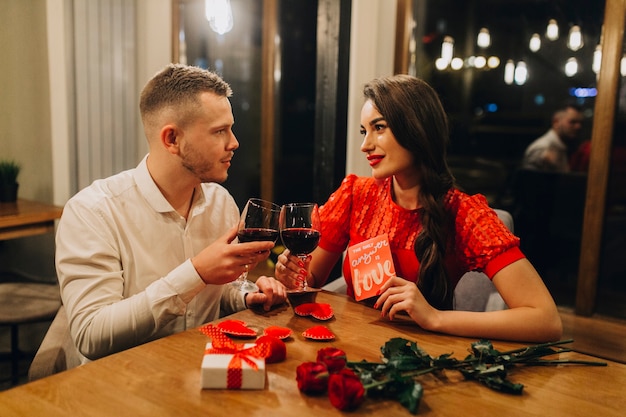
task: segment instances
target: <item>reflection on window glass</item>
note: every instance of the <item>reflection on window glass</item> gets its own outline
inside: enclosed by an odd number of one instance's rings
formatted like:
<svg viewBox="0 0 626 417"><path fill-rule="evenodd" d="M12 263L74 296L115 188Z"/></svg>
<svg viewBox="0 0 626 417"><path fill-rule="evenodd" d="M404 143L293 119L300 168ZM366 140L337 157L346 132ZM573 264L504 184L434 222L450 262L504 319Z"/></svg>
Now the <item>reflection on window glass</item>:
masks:
<svg viewBox="0 0 626 417"><path fill-rule="evenodd" d="M210 69L220 73L232 86L234 93L231 99L235 121L234 131L241 146L236 152L225 184L241 208L248 197L260 195L261 82L262 72L263 0L212 0L207 3L203 0L180 0L179 58L181 62ZM275 62L276 97L274 150L274 199L279 203L311 200L313 193L313 169L315 118L317 1L311 0L277 2L278 35L274 45L279 62ZM210 22L207 18L206 4L210 6ZM222 10L230 5L230 14Z"/></svg>
<svg viewBox="0 0 626 417"><path fill-rule="evenodd" d="M523 235L518 226L524 224L521 212L533 203L536 208L536 224L542 223L538 238L546 244L543 258L531 253L527 254L536 265L560 304L574 306L586 185L586 170L576 168L548 179L541 177L534 185L522 184L519 175L523 155L530 144L554 127L553 116L564 104L574 104L582 110L582 127L576 139L565 146L568 159L591 138L598 75L600 68L600 39L604 10L604 1L568 0L539 1L453 0L413 0L414 24L409 45L409 72L425 79L438 91L450 116L451 134L449 162L461 188L470 193L484 193L492 206L510 210L516 219L516 231ZM626 235L626 199L614 190L626 190L616 167L621 163L614 159L611 180L607 220L610 225L605 233L601 286L606 285L604 293L619 291L624 301L625 283L626 267L624 259ZM616 128L613 156L619 158L621 146L626 146L626 137ZM621 93L618 114L626 115L626 93Z"/></svg>
<svg viewBox="0 0 626 417"><path fill-rule="evenodd" d="M212 1L208 5L218 14L213 16L211 22L207 19L205 0L189 0L180 2L180 32L179 36L180 62L203 67L217 72L230 84L234 92L231 101L235 121L234 130L241 147L236 151L229 173L229 178L224 184L235 198L239 206L243 207L248 197L260 195L260 169L259 162L260 146L261 70L262 2L250 0Z"/></svg>
<svg viewBox="0 0 626 417"><path fill-rule="evenodd" d="M626 81L622 79L619 89L617 115L614 126L612 142L611 158L607 192L606 211L601 248L600 270L598 284L598 300L603 300L597 304L597 313L626 318L626 259L624 255L626 251L626 95ZM588 166L591 143L589 142L581 145L585 158L582 163Z"/></svg>

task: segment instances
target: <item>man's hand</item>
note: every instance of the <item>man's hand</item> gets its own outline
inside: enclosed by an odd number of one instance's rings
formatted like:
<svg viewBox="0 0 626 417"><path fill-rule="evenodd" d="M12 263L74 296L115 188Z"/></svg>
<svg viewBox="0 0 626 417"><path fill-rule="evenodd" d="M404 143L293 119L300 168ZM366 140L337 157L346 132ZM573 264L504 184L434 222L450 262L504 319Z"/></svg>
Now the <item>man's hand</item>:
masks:
<svg viewBox="0 0 626 417"><path fill-rule="evenodd" d="M265 276L261 276L256 280L256 284L259 289L259 292L250 293L246 294L246 303L249 307L255 305L262 304L265 311L269 311L273 305L281 304L285 302L286 298L286 287L280 282L274 278Z"/></svg>
<svg viewBox="0 0 626 417"><path fill-rule="evenodd" d="M208 284L224 284L232 281L239 277L243 272L254 269L258 262L264 261L268 258L270 251L274 246L274 242L260 241L232 244L237 235L237 226L234 226L229 232L222 236L191 259L193 265L204 282Z"/></svg>

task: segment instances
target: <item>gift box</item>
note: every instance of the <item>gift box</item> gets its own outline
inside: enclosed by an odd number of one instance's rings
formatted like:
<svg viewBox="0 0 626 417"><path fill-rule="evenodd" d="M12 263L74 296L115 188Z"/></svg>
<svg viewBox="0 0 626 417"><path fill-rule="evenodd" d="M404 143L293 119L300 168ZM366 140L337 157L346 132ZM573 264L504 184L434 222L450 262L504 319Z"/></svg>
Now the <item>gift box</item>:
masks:
<svg viewBox="0 0 626 417"><path fill-rule="evenodd" d="M265 368L265 357L256 352L257 344L252 344L232 345L226 349L222 347L214 347L210 342L206 344L206 349L201 368L202 389L263 389L265 386L266 375Z"/></svg>

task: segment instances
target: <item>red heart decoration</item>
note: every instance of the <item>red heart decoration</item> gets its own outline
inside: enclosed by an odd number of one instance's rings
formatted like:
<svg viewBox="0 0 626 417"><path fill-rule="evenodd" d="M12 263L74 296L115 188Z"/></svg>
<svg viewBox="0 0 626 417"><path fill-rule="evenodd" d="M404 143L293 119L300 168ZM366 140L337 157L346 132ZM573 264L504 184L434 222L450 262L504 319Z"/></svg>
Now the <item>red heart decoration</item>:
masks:
<svg viewBox="0 0 626 417"><path fill-rule="evenodd" d="M264 331L264 335L271 336L275 337L279 339L285 339L291 336L292 332L291 329L283 327L277 326L268 326Z"/></svg>
<svg viewBox="0 0 626 417"><path fill-rule="evenodd" d="M267 344L269 347L269 356L265 357L266 364L275 363L283 361L286 359L287 350L286 345L283 341L275 337L266 335L260 337L256 340L256 344Z"/></svg>
<svg viewBox="0 0 626 417"><path fill-rule="evenodd" d="M253 329L249 328L245 322L238 320L231 319L220 322L216 325L222 332L232 336L243 337L257 337L257 332Z"/></svg>
<svg viewBox="0 0 626 417"><path fill-rule="evenodd" d="M335 335L326 327L322 325L318 325L305 330L302 334L304 337L315 340L331 340L335 338Z"/></svg>
<svg viewBox="0 0 626 417"><path fill-rule="evenodd" d="M300 316L311 316L319 320L328 320L333 317L334 313L330 304L322 303L304 303L294 308L295 313Z"/></svg>

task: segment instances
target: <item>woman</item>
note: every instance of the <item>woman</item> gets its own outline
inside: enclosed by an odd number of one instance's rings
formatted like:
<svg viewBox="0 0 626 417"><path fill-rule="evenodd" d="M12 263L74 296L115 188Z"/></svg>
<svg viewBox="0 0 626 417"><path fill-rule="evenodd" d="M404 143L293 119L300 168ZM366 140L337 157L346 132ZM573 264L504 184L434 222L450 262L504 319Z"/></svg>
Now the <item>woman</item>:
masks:
<svg viewBox="0 0 626 417"><path fill-rule="evenodd" d="M287 251L279 256L275 272L277 278L290 288L305 278L312 287L322 287L333 267L347 247L384 233L388 234L396 275L385 283L374 306L391 319L400 312L406 312L423 329L462 336L536 342L558 340L562 333L562 325L555 303L537 272L519 249L519 241L497 217L482 195L469 196L454 187L454 179L446 162L446 149L448 138L447 117L435 91L424 81L406 74L372 80L364 89L365 101L361 113L361 132L364 137L361 147L372 169L372 178L347 177L320 210L322 222L322 235L319 246L304 263ZM490 312L451 311L454 288L463 274L472 270L484 271L491 279L510 309ZM350 296L352 292L350 265L345 261L343 270Z"/></svg>

